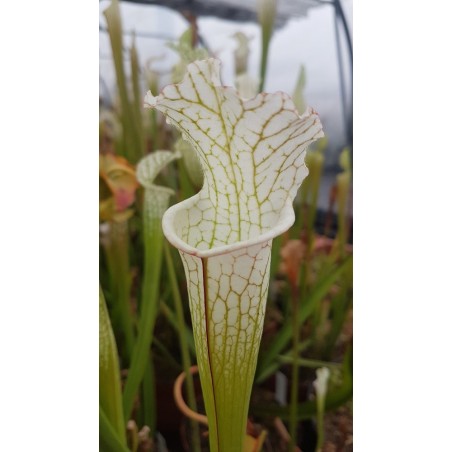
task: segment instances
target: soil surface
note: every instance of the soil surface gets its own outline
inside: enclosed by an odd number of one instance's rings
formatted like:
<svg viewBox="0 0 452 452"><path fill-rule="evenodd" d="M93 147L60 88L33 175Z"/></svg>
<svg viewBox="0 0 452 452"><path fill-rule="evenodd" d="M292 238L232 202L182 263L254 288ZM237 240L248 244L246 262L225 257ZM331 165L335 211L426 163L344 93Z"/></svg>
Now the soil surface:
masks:
<svg viewBox="0 0 452 452"><path fill-rule="evenodd" d="M325 452L351 452L353 449L353 428L351 402L345 406L341 407L333 413L328 413L325 417L325 442L322 451Z"/></svg>

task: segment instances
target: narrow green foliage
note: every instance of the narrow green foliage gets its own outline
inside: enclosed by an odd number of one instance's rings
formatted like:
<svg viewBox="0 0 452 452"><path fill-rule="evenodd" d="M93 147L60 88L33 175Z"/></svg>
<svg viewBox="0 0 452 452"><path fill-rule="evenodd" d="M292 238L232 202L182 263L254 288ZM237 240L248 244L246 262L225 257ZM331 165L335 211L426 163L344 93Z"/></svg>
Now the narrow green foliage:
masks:
<svg viewBox="0 0 452 452"><path fill-rule="evenodd" d="M99 448L100 452L130 452L125 443L119 436L109 421L101 406L99 409L99 435L100 439Z"/></svg>
<svg viewBox="0 0 452 452"><path fill-rule="evenodd" d="M134 116L134 122L136 136L137 152L137 159L143 157L145 154L145 138L143 121L142 110L142 95L140 87L140 75L139 60L134 36L130 53L131 59L131 66L132 82L133 94L132 109Z"/></svg>
<svg viewBox="0 0 452 452"><path fill-rule="evenodd" d="M306 83L306 78L305 67L302 65L300 68L299 74L295 88L293 93L292 98L297 109L300 114L302 115L306 108L306 105L303 93Z"/></svg>
<svg viewBox="0 0 452 452"><path fill-rule="evenodd" d="M105 299L101 288L99 288L99 403L106 418L107 418L120 442L125 445L125 425L122 410L121 387L119 363L114 335L111 326Z"/></svg>
<svg viewBox="0 0 452 452"><path fill-rule="evenodd" d="M124 70L122 32L122 27L119 8L119 0L113 0L107 9L103 13L107 22L109 35L115 70L117 85L121 106L121 120L123 124L123 135L124 141L122 146L117 151L127 158L130 157L130 150L133 145L131 141L130 132L132 125L132 117L129 104L127 92L126 79Z"/></svg>
<svg viewBox="0 0 452 452"><path fill-rule="evenodd" d="M343 274L341 278L340 291L331 301L331 311L330 315L331 319L331 327L328 335L326 339L323 355L327 358L332 354L334 347L341 332L350 310L352 303L353 268L350 266Z"/></svg>
<svg viewBox="0 0 452 452"><path fill-rule="evenodd" d="M306 164L309 170L310 186L311 190L310 197L308 201L309 205L309 210L307 230L308 232L309 241L312 241L314 234L314 225L316 213L317 211L318 197L323 169L324 161L324 157L322 151L315 150L307 154L306 159Z"/></svg>
<svg viewBox="0 0 452 452"><path fill-rule="evenodd" d="M138 335L132 356L131 364L124 390L124 414L127 420L131 413L134 401L140 384L144 375L146 364L149 359L149 354L155 322L158 311L158 298L162 253L163 236L160 223L161 223L160 217L152 217L147 210L154 201L150 192L146 189L145 194L145 207L143 217L143 233L145 249L144 274L144 278L142 290L141 307L139 318L138 331Z"/></svg>
<svg viewBox="0 0 452 452"><path fill-rule="evenodd" d="M300 327L305 320L311 315L317 305L325 296L340 276L348 267L352 265L352 258L348 257L333 269L329 275L317 283L310 293L299 306L298 317ZM260 375L265 372L265 370L289 344L292 337L293 329L292 324L288 321L280 330L268 350L262 353L258 362L257 372L257 379L260 379Z"/></svg>
<svg viewBox="0 0 452 452"><path fill-rule="evenodd" d="M284 355L278 355L276 360L267 366L255 379L255 383L260 384L272 375L276 373L283 364L288 363L294 362L292 356ZM297 356L309 347L311 342L310 340L299 342L297 352ZM305 365L305 361L300 358L299 365L302 367L309 367Z"/></svg>
<svg viewBox="0 0 452 452"><path fill-rule="evenodd" d="M156 393L156 377L152 354L150 351L150 355L146 365L142 386L142 402L143 424L149 427L153 434L156 430L157 416Z"/></svg>
<svg viewBox="0 0 452 452"><path fill-rule="evenodd" d="M323 171L324 161L324 152L328 141L326 137L321 137L315 145L315 148L308 152L306 156L305 163L309 170L309 173L302 185L300 191L298 198L299 209L295 224L292 230L292 236L299 238L303 231L307 239L308 245L312 245L312 240L315 235L315 220L318 204L318 196L320 188Z"/></svg>
<svg viewBox="0 0 452 452"><path fill-rule="evenodd" d="M292 287L292 333L293 355L297 356L297 350L300 332L300 322L298 314L300 301L304 304L307 291L307 281L311 265L311 255L314 238L315 236L314 223L317 210L317 204L323 166L324 158L321 152L314 151L306 155L305 163L309 170L309 174L308 178L309 182L310 193L308 216L306 227L306 248L307 252L304 258L300 270L299 287ZM297 440L297 414L299 375L299 364L295 359L292 364L292 380L290 406L290 412L289 429L290 437L289 450L295 451ZM299 96L299 102L303 102L301 93ZM302 71L302 76L301 83L304 83L304 75Z"/></svg>
<svg viewBox="0 0 452 452"><path fill-rule="evenodd" d="M290 440L288 448L295 452L297 443L297 426L298 422L297 417L297 408L299 392L299 364L297 360L294 360L292 366L290 400L290 411L289 428ZM299 316L297 315L300 296L296 287L294 287L292 291L292 339L293 355L294 357L298 356L298 349L300 337L300 331Z"/></svg>
<svg viewBox="0 0 452 452"><path fill-rule="evenodd" d="M348 219L347 210L351 184L351 173L350 152L348 148L345 148L340 156L340 164L344 171L337 176L338 198L337 196L338 204L338 234L339 252L340 256L345 256L345 247L348 237Z"/></svg>
<svg viewBox="0 0 452 452"><path fill-rule="evenodd" d="M173 353L169 350L165 344L155 337L154 336L152 344L155 348L155 356L158 356L157 351L160 355L160 358L164 360L166 365L176 372L179 373L183 371L181 363L177 361Z"/></svg>
<svg viewBox="0 0 452 452"><path fill-rule="evenodd" d="M297 357L295 360L300 367L313 368L315 369L319 367L336 368L341 365L338 363L334 363L325 361L303 358ZM277 359L282 363L286 364L294 362L294 357L291 355L279 355Z"/></svg>
<svg viewBox="0 0 452 452"><path fill-rule="evenodd" d="M105 244L105 248L110 278L110 288L112 303L112 321L116 331L120 331L123 345L121 355L124 359L126 365L129 362L133 347L134 341L134 321L130 301L131 278L129 258L129 237L128 220L120 222L111 221L109 224L110 230L108 243Z"/></svg>
<svg viewBox="0 0 452 452"><path fill-rule="evenodd" d="M269 47L272 35L277 10L276 5L276 0L258 0L257 9L258 18L261 26L261 46L260 81L259 92L263 91L265 84Z"/></svg>
<svg viewBox="0 0 452 452"><path fill-rule="evenodd" d="M152 150L162 149L161 144L162 140L161 133L158 126L159 117L158 116L157 111L153 110L148 113L149 124L147 128L145 126L145 139L150 138L152 142ZM148 89L155 93L159 92L159 74L151 68L152 59L153 60L158 58L149 59L145 68L145 76ZM141 98L137 100L139 100L140 104L141 109L142 100Z"/></svg>
<svg viewBox="0 0 452 452"><path fill-rule="evenodd" d="M133 163L136 163L140 157L141 152L140 135L135 116L129 97L124 67L122 29L119 5L119 0L112 0L111 4L105 9L104 14L107 22L110 41L112 51L118 89L119 93L121 114L120 115L123 127L123 144L117 151Z"/></svg>
<svg viewBox="0 0 452 452"><path fill-rule="evenodd" d="M161 301L161 310L162 314L166 317L170 324L178 334L183 334L185 337L184 341L187 343L190 352L192 356L196 356L193 334L192 330L186 325L185 325L183 330L180 331L178 321L176 315L172 310L170 306L169 306L165 302Z"/></svg>

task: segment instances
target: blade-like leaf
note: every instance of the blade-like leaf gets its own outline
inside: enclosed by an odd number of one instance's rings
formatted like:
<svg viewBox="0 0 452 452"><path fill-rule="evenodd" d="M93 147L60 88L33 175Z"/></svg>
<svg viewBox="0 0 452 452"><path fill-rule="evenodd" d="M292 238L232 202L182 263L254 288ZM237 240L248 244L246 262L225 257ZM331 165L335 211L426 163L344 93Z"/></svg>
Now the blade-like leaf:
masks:
<svg viewBox="0 0 452 452"><path fill-rule="evenodd" d="M142 146L139 139L140 135L137 124L134 120L134 112L129 97L125 72L124 69L122 30L122 26L120 13L119 0L112 0L110 4L104 11L104 15L108 26L108 30L112 52L117 84L121 106L121 119L123 126L123 133L124 143L122 151L124 156L130 161L134 163L139 159Z"/></svg>
<svg viewBox="0 0 452 452"><path fill-rule="evenodd" d="M99 436L100 442L99 446L100 452L130 452L123 441L119 437L117 433L109 421L105 413L101 407L99 409Z"/></svg>
<svg viewBox="0 0 452 452"><path fill-rule="evenodd" d="M119 441L125 444L125 426L122 409L120 372L116 345L103 293L101 288L99 288L99 402L104 414L115 431Z"/></svg>

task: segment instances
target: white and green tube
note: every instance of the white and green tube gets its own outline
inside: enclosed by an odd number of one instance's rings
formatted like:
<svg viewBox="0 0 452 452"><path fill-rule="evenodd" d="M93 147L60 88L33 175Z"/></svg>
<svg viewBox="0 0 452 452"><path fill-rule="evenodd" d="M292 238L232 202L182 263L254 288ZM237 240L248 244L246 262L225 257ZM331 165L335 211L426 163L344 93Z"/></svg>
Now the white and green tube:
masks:
<svg viewBox="0 0 452 452"><path fill-rule="evenodd" d="M156 98L149 91L144 106L157 109L167 116L167 120L179 129L195 150L203 168L204 185L198 194L168 209L162 219L163 231L169 242L179 250L186 273L199 371L208 419L211 451L232 452L243 450L249 402L262 332L269 280L272 239L290 228L294 221L293 200L302 181L308 175L304 161L307 145L324 135L318 115L310 108L300 117L289 96L281 92L273 94L259 94L252 99L242 100L234 88L221 86L219 61L213 58L188 64L186 75L180 84L167 86Z"/></svg>

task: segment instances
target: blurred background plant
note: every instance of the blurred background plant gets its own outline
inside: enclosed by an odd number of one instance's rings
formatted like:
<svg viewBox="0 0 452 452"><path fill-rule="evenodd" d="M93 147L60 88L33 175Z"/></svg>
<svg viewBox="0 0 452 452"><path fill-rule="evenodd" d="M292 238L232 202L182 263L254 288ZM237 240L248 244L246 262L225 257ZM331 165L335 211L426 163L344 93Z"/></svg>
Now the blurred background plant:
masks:
<svg viewBox="0 0 452 452"><path fill-rule="evenodd" d="M196 16L184 12L189 26L179 39L168 44L167 52L177 58L168 79L154 69L155 59L140 65L135 36L125 45L119 1L114 0L103 10L114 63L116 86L114 100L109 107L102 98L99 117L100 227L100 344L100 451L195 451L207 450L206 428L191 419L184 420L173 400L173 384L180 372L185 372L184 398L192 411L203 411L199 382L189 371L196 359L188 309L188 298L183 268L175 250L165 242L159 224L165 206L193 196L202 187L202 173L194 151L156 110L143 110L144 92L158 93L166 83L180 81L189 62L213 55L199 35ZM273 242L270 289L261 348L250 409L249 435L256 438L259 450L338 450L351 450L352 344L352 223L351 206L352 172L351 141L336 160L338 170L334 177L323 178L330 143L326 137L313 146L305 158L309 172L295 201L296 221L291 230ZM259 75L250 72L250 36L238 30L231 38L237 45L233 54L236 88L243 97L254 97L260 86L265 88L273 28L277 18L277 2L263 0L258 2L262 49ZM292 91L294 101L301 114L306 106L305 87L310 76L305 67L292 67L298 77ZM329 370L328 388L321 401L317 400L314 382L318 368ZM167 194L164 202L153 187ZM328 202L320 205L321 194Z"/></svg>

